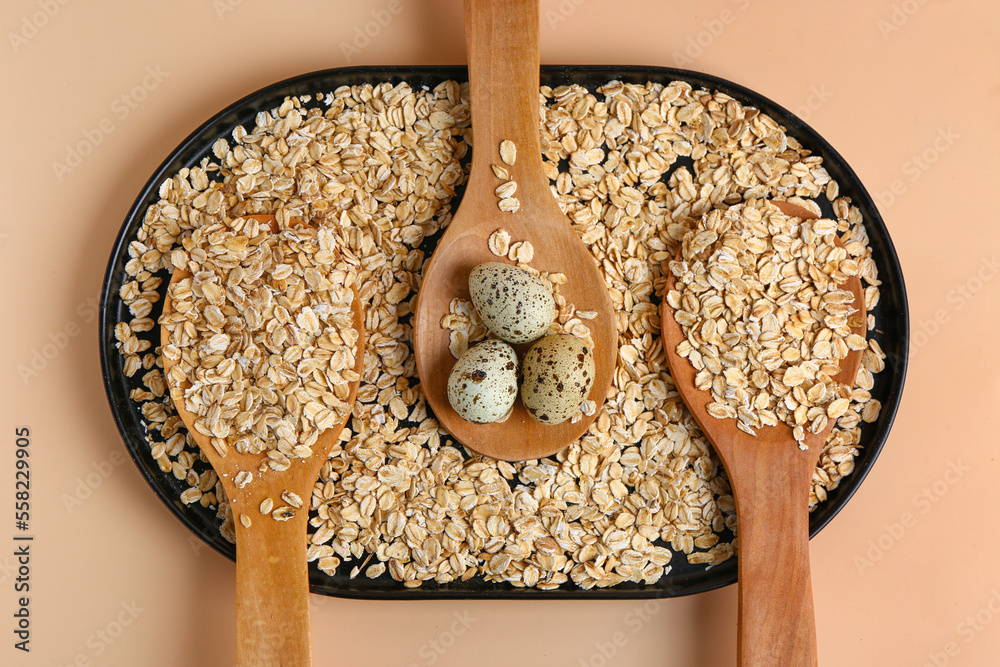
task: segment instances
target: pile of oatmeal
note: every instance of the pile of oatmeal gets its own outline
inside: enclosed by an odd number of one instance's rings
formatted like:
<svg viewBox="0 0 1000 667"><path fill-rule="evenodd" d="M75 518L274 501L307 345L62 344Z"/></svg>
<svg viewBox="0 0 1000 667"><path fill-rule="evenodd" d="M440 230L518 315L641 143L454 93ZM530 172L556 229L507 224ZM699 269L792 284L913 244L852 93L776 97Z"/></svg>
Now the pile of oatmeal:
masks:
<svg viewBox="0 0 1000 667"><path fill-rule="evenodd" d="M678 259L669 263L676 282L665 298L684 337L675 350L697 370L693 386L711 395L705 411L715 419L735 419L738 429L755 436L758 428L784 423L791 427L793 437L804 450L806 434L818 434L849 409L851 388L835 381L843 360L852 352L865 351L869 344L863 335L852 333L852 319L857 327L864 323L846 283L859 272L859 264L835 244L837 223L830 219L805 220L785 214L769 200L757 199L707 213L684 239Z"/></svg>
<svg viewBox="0 0 1000 667"><path fill-rule="evenodd" d="M220 456L225 457L231 447L241 454L266 454L266 464L275 471L288 470L292 458L309 458L321 433L344 422L349 415L350 382L360 379L355 371L355 347L359 334L352 324L353 291L347 285L350 274L337 268L330 241L322 231L307 226L293 225L276 233L253 218L235 218L230 227L219 222L197 228L169 258L174 270L184 272L168 285L172 313L160 315L161 331L169 331L169 344L161 345L168 385L181 388L183 407L195 417L193 428L206 437Z"/></svg>
<svg viewBox="0 0 1000 667"><path fill-rule="evenodd" d="M143 379L131 398L141 405L152 455L165 473L188 482L182 500L219 509L223 534L232 537L232 518L215 473L204 465L166 393L152 319L172 251L197 228L260 212L298 218L327 231L356 280L367 313L364 370L352 419L325 463L312 495L308 556L324 573L390 577L408 586L479 578L548 590L569 582L583 588L659 580L676 556L693 563L718 564L734 555L735 506L721 465L674 389L660 340L658 308L668 262L684 235L707 211L762 197L788 199L817 210L813 197L831 201L839 236L860 270L869 312L878 301L878 281L861 215L821 165L771 118L720 93L694 89L686 83L634 85L611 82L592 93L578 85L542 89L542 149L555 196L603 270L619 316L619 358L612 389L588 433L556 456L515 464L468 454L429 414L417 380L408 323L427 249L452 216L455 192L465 182L470 136L467 85L448 80L429 90L415 90L404 83L343 87L319 99L293 97L215 144L212 158L165 181L132 244L121 296L134 318L116 328L125 373ZM820 502L854 467L862 421L876 420L880 406L869 394L885 355L871 340L846 410L838 419L813 477L812 503Z"/></svg>

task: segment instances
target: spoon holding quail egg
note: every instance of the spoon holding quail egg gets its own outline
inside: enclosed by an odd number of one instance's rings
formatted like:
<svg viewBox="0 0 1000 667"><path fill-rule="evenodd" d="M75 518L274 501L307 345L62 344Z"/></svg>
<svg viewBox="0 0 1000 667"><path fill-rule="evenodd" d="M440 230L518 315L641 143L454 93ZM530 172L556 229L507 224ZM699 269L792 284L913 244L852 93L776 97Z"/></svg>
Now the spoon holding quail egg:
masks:
<svg viewBox="0 0 1000 667"><path fill-rule="evenodd" d="M418 374L430 410L450 435L470 449L490 457L512 461L536 459L554 454L582 436L597 416L611 386L617 357L618 321L601 268L557 203L543 168L539 124L539 6L537 0L491 2L465 1L465 19L468 50L473 149L469 177L461 204L424 269L413 321L413 342ZM576 309L594 314L588 325L592 344L568 335L548 336L557 312L550 289L541 278L521 267L499 262L487 240L501 229L534 249L530 267L542 274L563 276L558 295ZM500 341L474 347L456 362L449 347L449 332L440 326L454 300L471 299L488 330ZM522 353L521 384L518 388L516 353Z"/></svg>

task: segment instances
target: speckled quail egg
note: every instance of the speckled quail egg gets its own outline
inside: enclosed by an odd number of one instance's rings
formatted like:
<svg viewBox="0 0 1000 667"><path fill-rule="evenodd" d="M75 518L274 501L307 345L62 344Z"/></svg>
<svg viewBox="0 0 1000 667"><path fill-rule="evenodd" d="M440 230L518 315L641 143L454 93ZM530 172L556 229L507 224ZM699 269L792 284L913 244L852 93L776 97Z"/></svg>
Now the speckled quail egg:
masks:
<svg viewBox="0 0 1000 667"><path fill-rule="evenodd" d="M470 272L469 285L471 299L485 326L498 337L507 342L517 344L535 341L546 333L556 317L556 306L551 291L544 281L521 268L506 264L490 262L478 265Z"/></svg>
<svg viewBox="0 0 1000 667"><path fill-rule="evenodd" d="M539 423L552 425L564 422L577 413L589 394L594 382L595 364L592 349L582 340L569 334L552 334L542 338L533 345L524 356L522 367L521 400L529 414Z"/></svg>
<svg viewBox="0 0 1000 667"><path fill-rule="evenodd" d="M501 341L489 340L475 345L459 358L452 370L447 383L447 394L450 405L465 420L478 423L489 423L503 421L510 411L517 397L517 354L511 346Z"/></svg>

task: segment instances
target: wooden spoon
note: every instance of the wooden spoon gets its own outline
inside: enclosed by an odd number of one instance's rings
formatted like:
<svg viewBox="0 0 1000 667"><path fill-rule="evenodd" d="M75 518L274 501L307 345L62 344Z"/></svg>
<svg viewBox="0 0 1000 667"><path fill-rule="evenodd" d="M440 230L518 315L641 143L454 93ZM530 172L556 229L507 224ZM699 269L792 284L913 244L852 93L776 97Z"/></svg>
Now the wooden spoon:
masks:
<svg viewBox="0 0 1000 667"><path fill-rule="evenodd" d="M466 0L464 5L469 69L472 127L474 143L470 175L462 202L424 271L414 322L413 338L419 377L434 415L455 438L473 450L492 457L512 461L533 459L551 455L580 437L592 423L610 388L617 355L617 322L607 285L595 260L557 204L543 169L540 138L539 73L539 0ZM449 350L449 332L439 325L453 298L469 300L468 279L471 269L482 262L503 261L488 250L488 237L498 229L508 230L513 241L529 241L534 249L533 267L543 271L563 273L567 279L559 291L580 311L595 311L598 317L588 322L594 343L595 381L589 397L599 409L574 424L542 425L533 420L518 400L509 419L502 423L478 424L463 420L449 405L446 392L447 379L455 361ZM492 164L503 167L517 184L515 195L521 207L512 213L499 210L496 188L506 181L493 174ZM500 142L513 141L517 153L513 165L504 164L499 153Z"/></svg>
<svg viewBox="0 0 1000 667"><path fill-rule="evenodd" d="M722 460L731 483L736 504L738 533L739 623L738 650L740 667L800 667L817 665L816 635L809 563L809 497L812 475L835 419L821 433L806 436L807 450L800 450L788 425L759 428L756 438L736 428L736 419L715 419L705 411L711 399L708 392L695 389L696 372L688 360L678 355L675 348L685 339L665 298L661 310L663 339L667 360L679 394ZM859 310L858 323L851 332L866 336L865 300L859 278L851 277L843 287L854 295L854 307ZM833 380L853 388L863 351L852 351L840 363L840 370ZM810 211L789 202L772 202L787 215L808 219L819 218ZM670 273L665 290L674 289L675 278Z"/></svg>
<svg viewBox="0 0 1000 667"><path fill-rule="evenodd" d="M279 472L262 463L267 456L238 453L233 447L222 457L208 438L193 427L196 416L184 408L183 394L185 386L171 383L169 388L178 414L219 477L231 504L235 528L237 557L236 656L238 666L306 666L312 664L311 631L309 613L309 585L306 555L307 545L307 523L312 491L322 466L346 422L322 431L312 449L314 454L307 458L292 458L289 469ZM287 505L281 496L286 491L296 494L303 503L289 520L279 521L260 512L261 503L268 497L273 501L275 509ZM355 287L352 310L354 325L360 334L357 342L355 372L361 373L364 355L364 313ZM234 481L242 471L253 473L252 481L241 488ZM257 215L253 217L277 231L274 216ZM359 382L351 382L347 403L353 407ZM172 284L192 274L175 269L171 280ZM164 318L173 312L168 290L163 309ZM164 357L164 371L167 376L174 363ZM169 331L161 326L161 342L169 341ZM240 521L245 515L250 521L249 528Z"/></svg>

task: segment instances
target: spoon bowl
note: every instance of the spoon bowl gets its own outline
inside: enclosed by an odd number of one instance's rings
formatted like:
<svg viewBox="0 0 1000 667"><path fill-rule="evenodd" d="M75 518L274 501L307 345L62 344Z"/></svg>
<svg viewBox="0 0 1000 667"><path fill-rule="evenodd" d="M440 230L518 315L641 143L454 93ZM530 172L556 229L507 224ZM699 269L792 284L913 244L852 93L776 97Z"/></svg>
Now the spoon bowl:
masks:
<svg viewBox="0 0 1000 667"><path fill-rule="evenodd" d="M320 433L308 458L290 458L290 468L279 472L266 465L266 454L243 454L230 447L224 455L211 443L211 439L193 427L197 416L185 408L184 397L186 386L167 380L176 410L196 443L217 474L230 502L236 539L237 560L236 655L238 665L311 665L311 632L309 616L307 551L307 522L313 487L322 466L348 419ZM354 294L352 305L353 324L359 334L355 352L355 372L360 375L364 356L364 313L356 288L352 287ZM262 503L269 498L275 508L288 504L287 498L301 499L301 508L295 508L290 518L278 520L261 511ZM249 216L277 231L273 215ZM173 313L169 288L162 308L164 320ZM353 407L360 381L353 381L346 402ZM171 285L192 275L187 271L174 270ZM175 363L163 356L164 375L168 378ZM238 485L236 479L241 472L253 475L249 483ZM169 329L161 325L161 342L169 341Z"/></svg>
<svg viewBox="0 0 1000 667"><path fill-rule="evenodd" d="M706 407L712 401L709 392L695 389L695 367L675 349L685 338L665 297L661 305L662 337L668 364L678 392L699 426L721 458L732 487L737 516L739 604L738 654L740 667L804 666L817 664L816 635L809 563L809 496L813 471L836 420L832 419L820 433L805 435L805 451L799 448L787 423L759 428L755 437L737 428L735 419L717 419L708 414ZM840 286L854 295L854 306L859 312L851 332L865 337L867 320L861 280L855 275ZM840 363L840 370L833 381L852 387L861 363L863 351L851 351ZM772 201L784 214L808 220L820 217L794 203ZM674 288L675 278L669 271L665 291Z"/></svg>
<svg viewBox="0 0 1000 667"><path fill-rule="evenodd" d="M553 454L580 437L593 422L611 386L617 355L617 319L605 279L595 260L557 204L542 166L539 118L539 8L537 0L465 1L465 18L469 64L470 98L474 147L470 175L462 202L424 270L414 321L413 339L418 373L431 410L452 436L473 450L492 457L512 461L535 459ZM589 398L598 409L574 422L546 426L535 421L517 400L509 418L502 423L480 424L465 421L452 409L447 398L447 379L455 361L449 350L449 332L439 325L453 298L469 300L468 281L470 271L479 263L505 261L489 251L488 238L498 230L507 230L513 242L530 242L535 254L529 265L543 272L562 273L567 277L559 292L579 310L598 313L588 324L594 344L595 378ZM517 211L501 211L496 188L509 179L496 176L494 165L505 170L516 186ZM500 143L513 142L517 157L506 161L500 154Z"/></svg>

